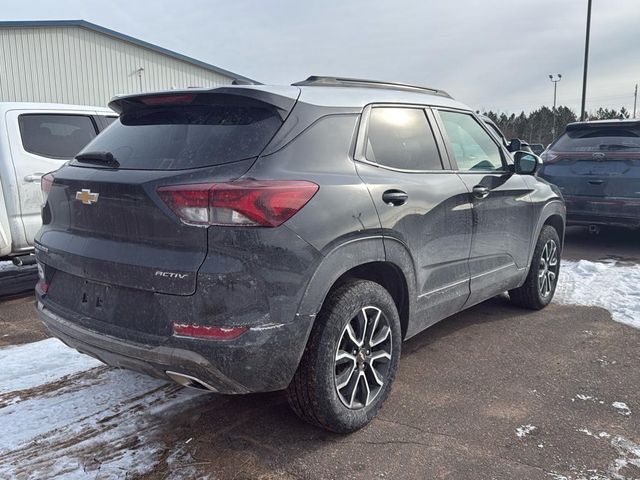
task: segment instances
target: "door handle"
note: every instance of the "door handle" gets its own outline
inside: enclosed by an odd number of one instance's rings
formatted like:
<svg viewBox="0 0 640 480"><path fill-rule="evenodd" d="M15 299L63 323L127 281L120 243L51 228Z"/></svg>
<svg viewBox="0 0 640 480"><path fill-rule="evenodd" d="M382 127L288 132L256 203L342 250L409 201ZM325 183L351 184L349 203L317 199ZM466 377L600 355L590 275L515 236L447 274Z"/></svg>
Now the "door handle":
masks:
<svg viewBox="0 0 640 480"><path fill-rule="evenodd" d="M41 181L41 177L45 174L43 173L34 173L24 177L24 181L27 182L39 182Z"/></svg>
<svg viewBox="0 0 640 480"><path fill-rule="evenodd" d="M602 180L589 180L588 183L592 185L601 185L605 182Z"/></svg>
<svg viewBox="0 0 640 480"><path fill-rule="evenodd" d="M473 187L473 194L475 197L480 199L485 198L489 195L490 191L486 186L481 185L477 185Z"/></svg>
<svg viewBox="0 0 640 480"><path fill-rule="evenodd" d="M408 195L406 192L399 190L386 190L382 196L382 200L389 205L394 206L399 206L404 204L408 199Z"/></svg>

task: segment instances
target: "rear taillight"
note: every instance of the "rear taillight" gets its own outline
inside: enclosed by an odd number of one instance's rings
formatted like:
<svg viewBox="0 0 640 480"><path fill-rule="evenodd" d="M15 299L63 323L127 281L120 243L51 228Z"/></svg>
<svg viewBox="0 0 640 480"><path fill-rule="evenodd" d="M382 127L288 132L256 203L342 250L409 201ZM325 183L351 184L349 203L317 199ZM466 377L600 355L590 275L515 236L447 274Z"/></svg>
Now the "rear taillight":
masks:
<svg viewBox="0 0 640 480"><path fill-rule="evenodd" d="M47 203L46 202L54 180L54 176L53 172L51 172L46 174L41 177L41 188L43 203Z"/></svg>
<svg viewBox="0 0 640 480"><path fill-rule="evenodd" d="M315 194L319 188L316 184L306 181L271 181L244 180L228 183L202 184L167 186L158 188L157 193L167 205L183 222L191 225L204 226L210 225L276 227L285 222L301 209Z"/></svg>
<svg viewBox="0 0 640 480"><path fill-rule="evenodd" d="M216 340L230 340L236 338L247 331L247 327L226 327L208 326L173 323L173 330L175 336L198 338Z"/></svg>

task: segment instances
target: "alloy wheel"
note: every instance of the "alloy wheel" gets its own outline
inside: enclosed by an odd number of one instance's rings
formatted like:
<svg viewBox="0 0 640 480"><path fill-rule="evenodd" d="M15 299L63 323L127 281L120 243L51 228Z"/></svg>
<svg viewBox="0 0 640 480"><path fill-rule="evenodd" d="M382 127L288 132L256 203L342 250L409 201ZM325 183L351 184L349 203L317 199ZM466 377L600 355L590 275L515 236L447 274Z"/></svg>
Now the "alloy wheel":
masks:
<svg viewBox="0 0 640 480"><path fill-rule="evenodd" d="M540 258L540 264L538 276L538 286L540 294L544 297L549 296L553 289L557 280L559 264L558 259L558 250L556 242L554 240L550 240L545 243Z"/></svg>
<svg viewBox="0 0 640 480"><path fill-rule="evenodd" d="M346 407L355 410L363 408L371 404L382 390L387 379L392 352L392 334L389 321L382 311L378 308L373 306L365 306L344 327L337 347L335 357L334 378L336 390L341 401Z"/></svg>

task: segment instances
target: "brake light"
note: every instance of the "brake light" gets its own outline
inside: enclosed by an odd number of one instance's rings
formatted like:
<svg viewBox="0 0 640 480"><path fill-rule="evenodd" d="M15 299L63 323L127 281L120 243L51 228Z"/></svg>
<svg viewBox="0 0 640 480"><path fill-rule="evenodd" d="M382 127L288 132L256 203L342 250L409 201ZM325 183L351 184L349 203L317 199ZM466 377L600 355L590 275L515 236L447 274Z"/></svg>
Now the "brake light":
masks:
<svg viewBox="0 0 640 480"><path fill-rule="evenodd" d="M43 203L46 203L48 196L53 184L54 178L53 172L51 172L46 174L41 177L41 188Z"/></svg>
<svg viewBox="0 0 640 480"><path fill-rule="evenodd" d="M186 105L192 103L193 99L196 98L194 94L174 94L170 95L158 95L143 97L140 100L143 104L151 106L164 105Z"/></svg>
<svg viewBox="0 0 640 480"><path fill-rule="evenodd" d="M180 336L209 339L224 340L230 340L236 338L248 330L246 327L226 327L206 326L186 324L181 324L173 323L173 327L174 335Z"/></svg>
<svg viewBox="0 0 640 480"><path fill-rule="evenodd" d="M181 185L159 187L157 193L172 211L185 223L198 226L207 226L212 225L233 226L277 227L289 219L309 202L318 190L318 185L307 181L271 181L243 180L228 183Z"/></svg>

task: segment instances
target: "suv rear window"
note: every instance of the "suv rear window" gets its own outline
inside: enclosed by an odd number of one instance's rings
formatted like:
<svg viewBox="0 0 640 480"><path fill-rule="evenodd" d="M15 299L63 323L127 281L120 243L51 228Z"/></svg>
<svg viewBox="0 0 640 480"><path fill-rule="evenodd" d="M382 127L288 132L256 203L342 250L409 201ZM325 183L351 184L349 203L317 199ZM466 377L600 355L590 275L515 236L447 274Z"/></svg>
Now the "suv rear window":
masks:
<svg viewBox="0 0 640 480"><path fill-rule="evenodd" d="M236 104L220 102L215 104L147 107L124 113L97 137L83 152L111 152L123 169L141 169L178 170L223 164L258 156L283 122L273 106L260 102L247 102Z"/></svg>
<svg viewBox="0 0 640 480"><path fill-rule="evenodd" d="M610 151L640 151L640 127L626 128L591 128L572 130L564 133L551 148L553 151L570 152L587 152Z"/></svg>
<svg viewBox="0 0 640 480"><path fill-rule="evenodd" d="M93 121L89 116L77 115L49 114L21 114L19 118L19 126L23 147L27 152L46 157L66 159L72 158L96 136L96 131Z"/></svg>

